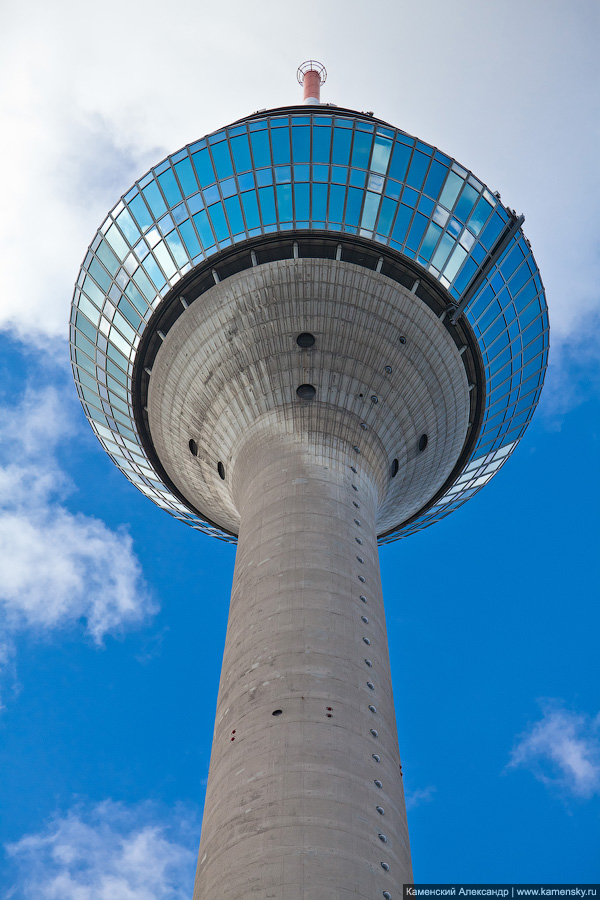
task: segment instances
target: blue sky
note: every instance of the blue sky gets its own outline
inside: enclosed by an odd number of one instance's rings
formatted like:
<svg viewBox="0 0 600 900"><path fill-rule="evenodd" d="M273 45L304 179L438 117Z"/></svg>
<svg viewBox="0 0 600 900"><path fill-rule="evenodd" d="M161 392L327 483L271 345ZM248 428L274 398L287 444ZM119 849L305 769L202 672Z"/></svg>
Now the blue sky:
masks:
<svg viewBox="0 0 600 900"><path fill-rule="evenodd" d="M0 618L0 897L15 900L178 900L191 895L235 549L185 528L138 494L104 455L83 418L71 380L66 346L68 307L80 263L103 215L150 165L187 142L256 109L297 102L296 66L307 56L324 60L330 74L322 98L375 114L455 155L527 218L525 228L544 279L551 315L551 367L540 407L518 450L494 480L462 509L421 534L382 549L381 560L415 875L418 881L597 882L600 878L600 695L598 673L599 338L598 165L598 4L508 0L500 6L472 1L364 4L308 1L299 12L260 2L219 7L177 0L168 7L110 0L98 12L61 0L51 7L34 2L4 11L0 50L4 214L0 224Z"/></svg>

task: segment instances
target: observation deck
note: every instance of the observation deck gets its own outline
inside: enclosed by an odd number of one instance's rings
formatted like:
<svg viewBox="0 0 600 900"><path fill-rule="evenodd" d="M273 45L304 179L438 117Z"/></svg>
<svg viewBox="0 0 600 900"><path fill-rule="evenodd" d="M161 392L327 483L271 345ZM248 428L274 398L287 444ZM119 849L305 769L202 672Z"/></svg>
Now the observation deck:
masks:
<svg viewBox="0 0 600 900"><path fill-rule="evenodd" d="M337 107L300 105L256 113L181 149L153 168L114 207L93 239L76 284L71 317L71 353L76 384L86 414L103 447L131 482L155 503L189 526L229 542L236 541L235 527L215 521L209 508L199 508L177 487L158 459L148 438L146 407L149 375L158 344L183 311L218 283L266 262L300 259L344 261L396 281L437 315L465 360L471 394L468 435L445 480L420 507L378 532L380 542L389 542L422 529L452 512L488 482L515 449L536 407L547 363L548 321L542 280L519 219L469 170L439 150L370 115ZM217 472L220 448L213 447L210 463Z"/></svg>

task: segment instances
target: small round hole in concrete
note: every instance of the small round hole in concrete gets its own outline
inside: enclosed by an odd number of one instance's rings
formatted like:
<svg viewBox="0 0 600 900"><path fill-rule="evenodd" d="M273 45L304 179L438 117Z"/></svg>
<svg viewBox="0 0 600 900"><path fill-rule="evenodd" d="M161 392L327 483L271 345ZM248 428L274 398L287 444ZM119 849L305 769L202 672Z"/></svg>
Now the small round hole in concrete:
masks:
<svg viewBox="0 0 600 900"><path fill-rule="evenodd" d="M309 384L303 384L297 387L296 393L299 398L306 401L311 401L315 398L316 394L316 389L313 385Z"/></svg>
<svg viewBox="0 0 600 900"><path fill-rule="evenodd" d="M311 333L305 332L298 335L296 339L297 345L302 348L308 348L312 347L315 343L315 336Z"/></svg>
<svg viewBox="0 0 600 900"><path fill-rule="evenodd" d="M273 717L274 716L278 716L282 714L282 710L281 709L277 709L272 712Z"/></svg>
<svg viewBox="0 0 600 900"><path fill-rule="evenodd" d="M381 866L386 872L389 871L389 865L386 863L385 862L381 862Z"/></svg>
<svg viewBox="0 0 600 900"><path fill-rule="evenodd" d="M428 442L428 438L427 434L422 434L419 440L418 447L419 451L422 452L426 449Z"/></svg>
<svg viewBox="0 0 600 900"><path fill-rule="evenodd" d="M399 337L399 340L401 344L406 344L406 337L402 335L402 336Z"/></svg>
<svg viewBox="0 0 600 900"><path fill-rule="evenodd" d="M391 472L391 477L393 478L397 475L399 468L399 462L397 458L395 458L392 463Z"/></svg>
<svg viewBox="0 0 600 900"><path fill-rule="evenodd" d="M198 447L196 442L194 439L190 439L189 442L188 446L191 453L194 457L197 457L198 453Z"/></svg>
<svg viewBox="0 0 600 900"><path fill-rule="evenodd" d="M225 469L223 464L220 460L217 465L217 469L219 476L222 480L225 480Z"/></svg>

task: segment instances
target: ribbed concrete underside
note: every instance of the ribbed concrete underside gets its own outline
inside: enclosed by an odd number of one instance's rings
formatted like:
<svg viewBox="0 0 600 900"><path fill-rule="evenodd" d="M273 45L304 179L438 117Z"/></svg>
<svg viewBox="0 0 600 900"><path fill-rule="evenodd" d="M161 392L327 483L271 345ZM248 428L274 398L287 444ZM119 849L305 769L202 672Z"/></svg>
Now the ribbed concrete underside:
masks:
<svg viewBox="0 0 600 900"><path fill-rule="evenodd" d="M220 688L194 900L376 900L387 890L399 900L402 884L412 879L375 530L377 473L352 460L352 444L336 441L317 464L310 443L259 432L244 442L233 476L232 490L242 517Z"/></svg>
<svg viewBox="0 0 600 900"><path fill-rule="evenodd" d="M448 477L462 450L468 429L469 403L466 374L456 346L441 321L413 294L384 276L352 264L322 259L281 260L238 273L204 294L175 322L154 362L148 396L148 415L153 445L170 478L191 504L220 526L238 534L241 516L231 492L231 475L243 438L259 419L277 432L337 435L387 460L388 469L397 458L398 474L378 485L377 533L395 528L426 505ZM307 382L316 388L315 402L308 407L297 400L296 388ZM302 331L314 334L315 345L302 351L295 340ZM420 454L417 444L422 434L428 434L427 452ZM190 438L199 446L197 458L189 453ZM218 477L217 462L224 464L225 482Z"/></svg>

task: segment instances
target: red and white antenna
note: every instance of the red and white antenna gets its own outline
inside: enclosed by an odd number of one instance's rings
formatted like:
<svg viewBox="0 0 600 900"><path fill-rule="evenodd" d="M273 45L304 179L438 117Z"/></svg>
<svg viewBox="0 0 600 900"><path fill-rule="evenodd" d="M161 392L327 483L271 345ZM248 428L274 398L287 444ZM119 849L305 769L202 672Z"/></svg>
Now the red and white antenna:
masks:
<svg viewBox="0 0 600 900"><path fill-rule="evenodd" d="M297 77L298 81L303 87L303 101L304 105L320 105L320 90L321 86L326 80L327 76L327 72L324 65L315 60L307 60L300 65L297 71Z"/></svg>

